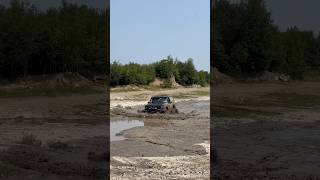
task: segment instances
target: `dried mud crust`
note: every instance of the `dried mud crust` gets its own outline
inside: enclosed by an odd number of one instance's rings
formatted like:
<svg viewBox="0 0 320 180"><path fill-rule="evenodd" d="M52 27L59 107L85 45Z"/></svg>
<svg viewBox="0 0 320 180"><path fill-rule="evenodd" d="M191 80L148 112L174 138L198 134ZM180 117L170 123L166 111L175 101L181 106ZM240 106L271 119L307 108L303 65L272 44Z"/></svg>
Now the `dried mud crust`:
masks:
<svg viewBox="0 0 320 180"><path fill-rule="evenodd" d="M320 156L319 152L320 148L320 123L319 119L320 113L319 102L317 102L320 86L320 82L293 82L286 84L272 84L268 83L250 84L237 84L215 87L214 99L213 104L223 108L214 108L212 121L214 122L213 137L213 145L217 153L217 157L212 174L217 179L233 179L237 178L246 179L320 179L320 166L318 162L320 161ZM228 97L227 102L225 97Z"/></svg>

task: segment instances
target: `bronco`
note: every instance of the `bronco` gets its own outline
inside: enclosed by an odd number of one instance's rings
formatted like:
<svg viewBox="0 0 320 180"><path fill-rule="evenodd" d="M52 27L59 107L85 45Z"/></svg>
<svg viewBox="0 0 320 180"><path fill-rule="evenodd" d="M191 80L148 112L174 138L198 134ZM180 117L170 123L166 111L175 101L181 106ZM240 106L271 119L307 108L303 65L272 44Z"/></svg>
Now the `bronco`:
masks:
<svg viewBox="0 0 320 180"><path fill-rule="evenodd" d="M169 96L152 96L150 100L146 106L145 104L145 107L144 112L153 113L153 112L168 113L178 113L178 111L176 107L175 102L173 98Z"/></svg>

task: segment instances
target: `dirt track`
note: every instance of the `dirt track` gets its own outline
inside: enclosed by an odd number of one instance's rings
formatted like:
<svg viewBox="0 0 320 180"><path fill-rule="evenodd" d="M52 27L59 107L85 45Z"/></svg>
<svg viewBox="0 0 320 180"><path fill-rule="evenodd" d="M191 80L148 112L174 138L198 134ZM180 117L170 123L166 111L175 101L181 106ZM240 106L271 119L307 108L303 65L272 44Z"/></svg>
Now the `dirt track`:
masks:
<svg viewBox="0 0 320 180"><path fill-rule="evenodd" d="M212 120L214 125L212 143L218 155L218 159L214 165L215 172L211 173L223 179L246 178L250 179L254 178L265 179L320 179L320 118L320 83L316 82L293 82L288 84L269 84L265 83L257 84L243 84L221 85L214 87L214 96L212 101L214 106L214 116Z"/></svg>
<svg viewBox="0 0 320 180"><path fill-rule="evenodd" d="M0 98L0 146L1 150L0 161L0 179L7 179L90 179L94 178L99 179L106 179L108 152L105 150L109 149L107 144L108 132L107 121L106 96L103 92L99 94L83 94L54 97L34 97L12 98Z"/></svg>
<svg viewBox="0 0 320 180"><path fill-rule="evenodd" d="M111 121L128 120L139 120L144 122L144 126L136 127L120 132L127 139L118 141L112 141L110 146L111 160L111 179L205 179L209 179L210 158L209 117L209 96L199 96L199 91L209 92L208 88L198 88L190 89L185 88L158 92L154 91L116 93L111 93L111 104L113 104L111 112ZM177 107L181 113L166 115L161 114L151 115L146 114L142 115L136 111L144 107L138 104L131 104L139 99L141 103L146 103L152 94L165 94L172 95L178 99ZM119 112L117 105L126 106Z"/></svg>

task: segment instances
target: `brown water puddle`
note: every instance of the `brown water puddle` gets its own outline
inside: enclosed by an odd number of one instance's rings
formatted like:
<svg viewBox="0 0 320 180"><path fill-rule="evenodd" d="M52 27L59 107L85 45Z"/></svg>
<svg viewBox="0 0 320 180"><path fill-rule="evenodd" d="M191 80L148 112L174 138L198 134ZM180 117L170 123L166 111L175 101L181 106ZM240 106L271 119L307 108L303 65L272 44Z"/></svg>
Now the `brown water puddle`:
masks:
<svg viewBox="0 0 320 180"><path fill-rule="evenodd" d="M130 118L125 117L121 118L117 118L116 120L112 120L110 123L110 141L117 141L126 139L120 134L121 131L129 129L136 127L146 126L151 127L166 127L169 125L168 124L167 120L155 119L150 119L140 118L142 119L136 118Z"/></svg>

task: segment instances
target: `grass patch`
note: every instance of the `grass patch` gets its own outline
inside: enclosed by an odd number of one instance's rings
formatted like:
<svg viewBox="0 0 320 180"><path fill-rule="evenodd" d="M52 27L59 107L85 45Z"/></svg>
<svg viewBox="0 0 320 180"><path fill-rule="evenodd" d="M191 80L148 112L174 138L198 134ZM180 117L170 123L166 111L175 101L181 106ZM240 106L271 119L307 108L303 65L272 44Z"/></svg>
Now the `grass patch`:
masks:
<svg viewBox="0 0 320 180"><path fill-rule="evenodd" d="M210 96L210 91L193 91L192 94L196 96Z"/></svg>
<svg viewBox="0 0 320 180"><path fill-rule="evenodd" d="M191 91L193 92L185 93L181 93L177 95L173 95L174 98L181 99L192 98L204 96L210 96L210 92L208 91Z"/></svg>
<svg viewBox="0 0 320 180"><path fill-rule="evenodd" d="M165 90L174 89L176 88L170 87L165 87L151 86L142 86L144 89L152 91L158 91Z"/></svg>
<svg viewBox="0 0 320 180"><path fill-rule="evenodd" d="M135 89L121 88L113 88L109 91L113 93L126 92L141 91L140 89Z"/></svg>
<svg viewBox="0 0 320 180"><path fill-rule="evenodd" d="M271 93L273 94L268 94L264 96L263 97L271 100L271 104L275 106L290 107L312 107L320 105L320 96L318 95L306 95L291 93Z"/></svg>
<svg viewBox="0 0 320 180"><path fill-rule="evenodd" d="M98 93L101 91L88 87L59 87L57 88L19 88L8 90L0 90L0 97L19 97L38 96L49 96L53 97L62 95L79 94L93 94Z"/></svg>
<svg viewBox="0 0 320 180"><path fill-rule="evenodd" d="M266 116L268 117L273 116L279 115L282 113L271 112L245 108L226 106L219 106L215 105L213 109L214 109L213 114L217 117L236 118L254 118Z"/></svg>
<svg viewBox="0 0 320 180"><path fill-rule="evenodd" d="M159 91L164 90L173 89L175 88L169 88L169 87L167 88L155 86L139 85L141 86L136 86L132 87L128 86L129 87L119 87L111 88L110 92L116 93L121 92L126 92L141 91L145 90L154 91Z"/></svg>
<svg viewBox="0 0 320 180"><path fill-rule="evenodd" d="M195 97L190 94L179 93L181 94L173 95L172 96L173 98L178 99L185 99Z"/></svg>
<svg viewBox="0 0 320 180"><path fill-rule="evenodd" d="M307 95L292 93L269 93L271 94L267 94L257 97L253 98L253 97L248 98L244 97L235 98L223 97L213 101L217 103L218 104L220 104L228 106L236 106L257 107L284 107L293 108L310 107L319 106L320 104L320 95Z"/></svg>
<svg viewBox="0 0 320 180"><path fill-rule="evenodd" d="M306 95L291 93L271 93L267 94L257 97L241 97L235 98L225 97L214 100L215 104L219 104L214 106L214 116L218 117L239 118L248 118L267 117L281 115L281 112L276 112L264 111L262 107L268 107L268 108L272 107L299 108L312 107L320 105L320 96L314 95ZM259 107L259 110L254 108Z"/></svg>

